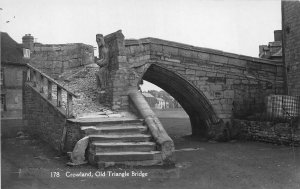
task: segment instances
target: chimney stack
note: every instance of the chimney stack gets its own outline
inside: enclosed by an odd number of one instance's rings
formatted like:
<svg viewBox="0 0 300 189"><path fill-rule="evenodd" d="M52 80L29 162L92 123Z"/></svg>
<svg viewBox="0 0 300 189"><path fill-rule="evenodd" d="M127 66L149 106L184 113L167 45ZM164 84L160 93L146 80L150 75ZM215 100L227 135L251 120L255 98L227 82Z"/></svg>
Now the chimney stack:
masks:
<svg viewBox="0 0 300 189"><path fill-rule="evenodd" d="M22 43L24 48L29 49L32 51L34 46L34 37L30 35L32 34L24 34L26 35L22 37Z"/></svg>
<svg viewBox="0 0 300 189"><path fill-rule="evenodd" d="M282 41L282 30L274 30L274 41Z"/></svg>

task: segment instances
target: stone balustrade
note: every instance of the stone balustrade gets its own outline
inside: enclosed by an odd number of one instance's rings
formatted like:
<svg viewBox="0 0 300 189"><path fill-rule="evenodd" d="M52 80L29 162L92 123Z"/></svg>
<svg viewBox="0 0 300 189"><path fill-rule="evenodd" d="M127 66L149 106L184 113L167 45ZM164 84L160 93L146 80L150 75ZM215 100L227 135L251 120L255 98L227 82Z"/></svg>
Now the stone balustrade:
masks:
<svg viewBox="0 0 300 189"><path fill-rule="evenodd" d="M64 86L60 84L56 81L40 71L39 69L35 68L29 64L27 64L27 76L26 81L28 82L32 82L32 86L38 91L46 96L48 101L52 101L56 100L56 107L64 109L66 117L69 118L73 117L73 97L78 99L78 95L75 94L68 89Z"/></svg>

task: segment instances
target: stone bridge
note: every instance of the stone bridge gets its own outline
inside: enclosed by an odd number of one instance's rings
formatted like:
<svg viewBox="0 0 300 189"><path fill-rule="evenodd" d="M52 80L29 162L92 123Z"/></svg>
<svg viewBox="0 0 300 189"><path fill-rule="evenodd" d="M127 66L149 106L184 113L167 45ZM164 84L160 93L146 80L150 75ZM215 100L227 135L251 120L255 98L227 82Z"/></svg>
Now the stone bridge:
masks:
<svg viewBox="0 0 300 189"><path fill-rule="evenodd" d="M109 81L104 93L100 94L100 101L107 103L115 110L126 110L130 109L134 111L128 95L132 91L138 89L143 80L148 81L160 87L174 97L181 105L190 117L193 135L207 136L215 126L223 125L228 122L233 118L247 117L254 113L261 113L264 109L264 98L270 94L283 94L283 66L281 62L234 54L212 49L197 47L154 38L145 38L137 40L125 40L121 30L103 37L109 50Z"/></svg>

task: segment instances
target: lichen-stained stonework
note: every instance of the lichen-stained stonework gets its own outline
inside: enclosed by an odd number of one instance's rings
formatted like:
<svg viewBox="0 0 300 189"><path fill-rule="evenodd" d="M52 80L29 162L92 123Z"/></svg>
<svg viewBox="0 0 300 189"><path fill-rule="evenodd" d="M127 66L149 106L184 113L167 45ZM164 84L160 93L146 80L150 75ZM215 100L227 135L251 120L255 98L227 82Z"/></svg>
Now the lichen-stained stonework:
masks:
<svg viewBox="0 0 300 189"><path fill-rule="evenodd" d="M108 49L107 85L98 92L95 73L100 69L96 66L88 65L69 70L58 78L66 86L81 94L79 99L74 99L74 112L76 116L82 113L98 112L104 109L106 105L114 111L131 111L140 113L133 103L135 99L129 99L130 94L136 94L142 80L146 80L162 88L176 99L182 106L189 116L192 128L192 134L224 141L230 137L230 121L235 118L243 118L264 111L264 98L271 94L283 94L283 75L284 71L282 62L262 59L228 53L216 50L203 48L152 38L147 38L136 40L126 40L121 31L116 32L103 37ZM78 136L67 134L75 142ZM144 106L139 108L143 110Z"/></svg>
<svg viewBox="0 0 300 189"><path fill-rule="evenodd" d="M280 62L274 62L266 60L227 53L210 49L200 48L162 40L150 38L135 41L131 40L126 42L126 46L128 61L131 66L135 68L137 72L144 73L147 66L152 65L161 67L171 71L183 78L190 84L203 93L213 106L219 117L228 119L234 114L238 116L246 115L247 113L261 111L264 101L264 97L270 94L282 94L283 69ZM178 87L177 91L182 90Z"/></svg>
<svg viewBox="0 0 300 189"><path fill-rule="evenodd" d="M115 42L110 42L116 46L110 46L111 57L110 55L111 66L117 69L112 69L111 74L112 89L108 94L112 97L111 102L111 106L115 110L129 109L128 96L129 91L133 89L137 89L142 80L147 80L157 85L172 95L182 106L188 114L192 125L193 133L205 133L209 132L208 126L212 128L217 125L223 125L232 118L237 117L242 118L250 115L254 113L261 113L264 109L264 98L270 94L283 94L283 69L282 62L268 60L229 53L211 49L197 47L153 38L147 38L136 40L124 40L124 37L119 30L118 33L111 34L107 37L112 38L113 35L120 37L114 37Z"/></svg>

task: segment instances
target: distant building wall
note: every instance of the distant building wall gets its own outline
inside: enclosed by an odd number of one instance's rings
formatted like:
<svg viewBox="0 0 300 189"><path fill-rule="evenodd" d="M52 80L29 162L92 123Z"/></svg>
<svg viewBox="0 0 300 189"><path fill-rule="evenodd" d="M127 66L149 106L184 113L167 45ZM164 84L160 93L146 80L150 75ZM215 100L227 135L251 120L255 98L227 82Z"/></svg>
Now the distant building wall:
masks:
<svg viewBox="0 0 300 189"><path fill-rule="evenodd" d="M3 82L1 86L1 95L2 100L1 113L1 117L22 117L22 93L23 71L26 67L24 65L14 64L7 64L3 63L1 69L2 69L3 77Z"/></svg>
<svg viewBox="0 0 300 189"><path fill-rule="evenodd" d="M260 45L259 48L259 57L262 58L274 60L278 60L281 64L282 58L282 39L281 34L282 36L282 31L280 30L275 30L274 33L274 41L269 43L268 45Z"/></svg>
<svg viewBox="0 0 300 189"><path fill-rule="evenodd" d="M148 93L143 93L144 96L146 100L151 108L154 108L156 103L157 103L157 100L152 94Z"/></svg>
<svg viewBox="0 0 300 189"><path fill-rule="evenodd" d="M31 53L31 59L30 63L34 66L40 69L47 74L55 78L62 73L72 68L73 68L89 64L94 63L94 51L93 46L88 45L80 43L68 44L43 44L35 43L33 49Z"/></svg>
<svg viewBox="0 0 300 189"><path fill-rule="evenodd" d="M284 57L284 61L286 66L287 78L287 89L289 95L298 96L300 95L300 1L296 0L294 1L282 1L282 25L283 37Z"/></svg>
<svg viewBox="0 0 300 189"><path fill-rule="evenodd" d="M25 68L26 61L23 57L22 45L19 44L8 35L10 34L1 31L1 92L1 119L20 119L22 116L22 91L23 75L23 71ZM10 125L2 124L2 131L6 132L10 129Z"/></svg>

